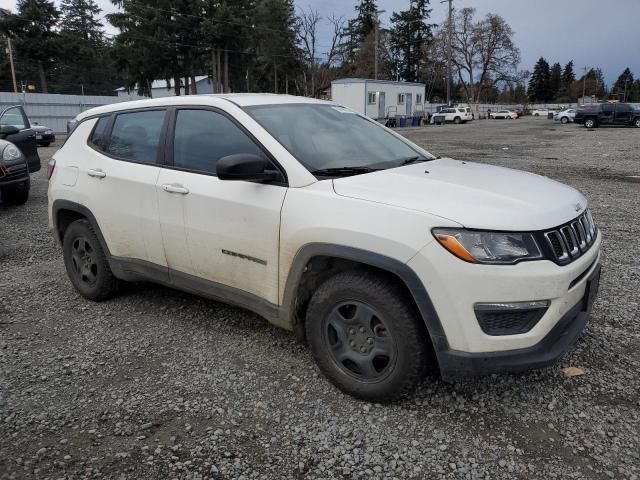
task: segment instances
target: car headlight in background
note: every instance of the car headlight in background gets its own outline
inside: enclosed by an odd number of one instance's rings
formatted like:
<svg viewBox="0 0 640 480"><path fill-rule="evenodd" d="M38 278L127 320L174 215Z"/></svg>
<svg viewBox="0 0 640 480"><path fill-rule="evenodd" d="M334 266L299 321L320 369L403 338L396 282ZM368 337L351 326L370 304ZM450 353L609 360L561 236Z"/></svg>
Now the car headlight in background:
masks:
<svg viewBox="0 0 640 480"><path fill-rule="evenodd" d="M13 161L18 159L22 157L21 151L13 144L8 144L4 149L2 155L2 161Z"/></svg>
<svg viewBox="0 0 640 480"><path fill-rule="evenodd" d="M511 264L524 260L543 259L542 254L532 235L528 233L515 232L511 233L445 228L435 228L432 232L437 241L450 252L463 260L473 263L498 264Z"/></svg>

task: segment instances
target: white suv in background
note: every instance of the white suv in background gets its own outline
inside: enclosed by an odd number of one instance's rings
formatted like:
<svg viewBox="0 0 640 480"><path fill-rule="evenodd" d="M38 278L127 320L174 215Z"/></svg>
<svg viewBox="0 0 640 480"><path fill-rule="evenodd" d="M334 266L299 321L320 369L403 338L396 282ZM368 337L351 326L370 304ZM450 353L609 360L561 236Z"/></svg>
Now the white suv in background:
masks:
<svg viewBox="0 0 640 480"><path fill-rule="evenodd" d="M66 270L73 286L86 298L98 301L115 296L123 281L151 281L250 309L307 342L322 372L343 391L368 400L389 401L404 395L416 385L430 364L446 377L527 369L552 363L575 342L586 324L599 285L601 236L593 221L585 199L577 190L540 176L499 167L436 157L376 122L333 103L290 96L228 94L153 99L102 106L80 114L76 128L49 164L49 223L62 247Z"/></svg>
<svg viewBox="0 0 640 480"><path fill-rule="evenodd" d="M452 107L450 108L443 108L440 112L433 114L432 118L430 123L435 124L441 124L447 122L452 122L458 124L467 122L473 120L473 116L471 112L470 108L460 107Z"/></svg>

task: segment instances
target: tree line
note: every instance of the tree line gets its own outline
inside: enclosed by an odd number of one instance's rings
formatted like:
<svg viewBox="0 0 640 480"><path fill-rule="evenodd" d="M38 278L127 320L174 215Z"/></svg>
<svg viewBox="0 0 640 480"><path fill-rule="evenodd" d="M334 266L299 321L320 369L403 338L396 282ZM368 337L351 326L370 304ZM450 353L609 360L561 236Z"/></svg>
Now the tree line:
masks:
<svg viewBox="0 0 640 480"><path fill-rule="evenodd" d="M293 0L111 0L118 9L117 13L104 14L94 0L62 0L58 7L52 0L18 0L16 13L0 13L0 35L11 40L18 87L27 91L58 93L113 94L117 87L123 86L140 94L150 95L153 80L165 79L176 95L198 93L194 76L207 74L218 92L274 92L319 97L328 89L332 80L344 77L361 77L426 83L426 98L436 101L445 100L448 80L448 38L452 39L451 51L452 73L451 91L453 100L477 102L575 101L582 94L603 96L621 92L628 101L640 101L640 83L627 68L609 92L605 86L601 69L592 68L576 79L572 61L563 67L558 63L551 65L542 57L531 72L519 70L520 52L514 41L514 32L505 20L496 13L478 17L473 7L455 10L451 23L447 20L438 25L431 22L430 0L410 0L406 10L391 12L389 26L382 25L376 0L356 0L353 17L323 16L315 9L296 10ZM12 90L12 82L6 49L0 50L0 90ZM116 27L117 35L105 33L106 24Z"/></svg>
<svg viewBox="0 0 640 480"><path fill-rule="evenodd" d="M563 68L557 61L551 67L545 58L541 57L535 65L528 84L528 95L532 102L574 102L582 96L594 96L601 100L609 98L630 102L640 102L640 80L635 80L632 72L628 67L621 73L610 89L607 88L602 70L598 68L585 68L584 73L580 78L576 78L573 61L568 62Z"/></svg>

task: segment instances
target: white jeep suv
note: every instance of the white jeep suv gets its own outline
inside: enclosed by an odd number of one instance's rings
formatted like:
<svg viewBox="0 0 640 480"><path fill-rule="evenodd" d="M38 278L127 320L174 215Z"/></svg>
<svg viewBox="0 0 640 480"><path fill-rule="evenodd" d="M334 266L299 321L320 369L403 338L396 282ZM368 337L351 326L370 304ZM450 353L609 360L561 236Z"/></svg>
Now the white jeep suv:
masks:
<svg viewBox="0 0 640 480"><path fill-rule="evenodd" d="M389 401L409 392L432 364L445 377L527 369L552 363L575 342L586 324L598 288L601 238L583 196L576 190L538 175L432 155L376 122L330 102L289 96L228 94L153 99L103 106L82 113L72 134L49 164L49 223L63 249L65 266L72 285L86 298L98 301L114 296L124 281L151 281L247 308L306 340L323 373L343 391L368 400Z"/></svg>

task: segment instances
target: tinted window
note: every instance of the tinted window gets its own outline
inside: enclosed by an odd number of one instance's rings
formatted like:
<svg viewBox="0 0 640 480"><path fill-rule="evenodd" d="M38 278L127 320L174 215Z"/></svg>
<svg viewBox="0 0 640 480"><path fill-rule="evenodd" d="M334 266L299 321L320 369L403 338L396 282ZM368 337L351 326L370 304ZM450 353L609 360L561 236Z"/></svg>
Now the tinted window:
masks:
<svg viewBox="0 0 640 480"><path fill-rule="evenodd" d="M616 106L616 113L624 113L628 112L632 110L630 106L625 104L620 104Z"/></svg>
<svg viewBox="0 0 640 480"><path fill-rule="evenodd" d="M21 109L17 107L8 109L0 119L0 125L9 125L14 126L22 130L22 129L29 128L25 117Z"/></svg>
<svg viewBox="0 0 640 480"><path fill-rule="evenodd" d="M215 174L217 161L221 158L230 155L243 153L264 156L259 147L237 126L229 119L221 114L206 110L179 110L177 114L174 141L174 166L185 169Z"/></svg>
<svg viewBox="0 0 640 480"><path fill-rule="evenodd" d="M602 112L605 113L612 113L614 109L614 106L610 104L606 105L603 105L602 108Z"/></svg>
<svg viewBox="0 0 640 480"><path fill-rule="evenodd" d="M100 117L97 122L92 133L90 141L95 147L102 151L106 151L106 139L107 129L110 117Z"/></svg>
<svg viewBox="0 0 640 480"><path fill-rule="evenodd" d="M165 115L165 111L158 110L117 114L113 127L108 151L113 155L121 158L138 162L151 164L156 163L161 130Z"/></svg>

